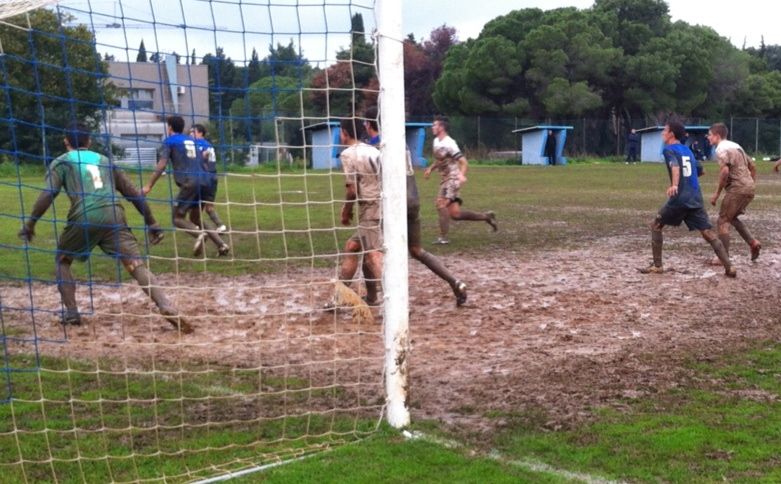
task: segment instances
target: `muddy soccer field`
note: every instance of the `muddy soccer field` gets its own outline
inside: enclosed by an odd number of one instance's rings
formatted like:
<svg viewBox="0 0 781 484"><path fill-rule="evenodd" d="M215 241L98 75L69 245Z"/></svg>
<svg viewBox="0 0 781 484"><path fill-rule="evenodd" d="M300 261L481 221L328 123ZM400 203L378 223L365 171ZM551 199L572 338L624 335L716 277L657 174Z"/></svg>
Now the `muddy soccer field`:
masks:
<svg viewBox="0 0 781 484"><path fill-rule="evenodd" d="M466 191L468 205L498 211L501 231L494 235L482 224L457 223L451 228L452 245L444 248L428 246L469 287L469 303L458 309L448 286L415 261L410 259L410 403L413 420L431 419L468 432L490 431L503 423L500 415L522 413L542 415L545 428L562 429L589 419L601 407L620 409L629 401L673 388L690 379L688 362L709 359L723 352L781 337L777 305L781 261L776 240L781 227L781 181L763 167L757 197L744 220L764 245L758 261L750 262L748 247L733 233L732 258L739 272L736 280L724 278L722 268L707 265L713 251L698 235L683 228L667 228L665 234L665 275L642 275L636 270L650 262L650 240L647 224L664 198L665 175L661 166L627 167L620 165L510 171L517 181L501 183L510 169L476 168ZM320 309L330 296L333 268L301 267L263 274L225 275L206 273L160 274L159 280L196 330L192 335L181 335L159 316L136 285L79 287L80 306L92 309L83 326L63 331L54 314L36 313L37 349L29 340L33 328L30 312L5 310L4 319L10 356L34 352L47 356L77 360L113 361L121 368L232 368L256 371L259 379L282 376L304 382L302 388L347 388L328 404L364 410L382 408L382 311L376 310L377 323L354 323L349 312L327 313ZM4 284L3 303L7 309L28 306L33 291L36 308L57 311L59 300L56 286L36 282L32 285ZM433 239L435 218L429 206L424 213L425 240ZM708 198L716 175L706 175L703 191ZM481 192L479 187L499 186L498 190ZM434 187L423 185L425 198Z"/></svg>

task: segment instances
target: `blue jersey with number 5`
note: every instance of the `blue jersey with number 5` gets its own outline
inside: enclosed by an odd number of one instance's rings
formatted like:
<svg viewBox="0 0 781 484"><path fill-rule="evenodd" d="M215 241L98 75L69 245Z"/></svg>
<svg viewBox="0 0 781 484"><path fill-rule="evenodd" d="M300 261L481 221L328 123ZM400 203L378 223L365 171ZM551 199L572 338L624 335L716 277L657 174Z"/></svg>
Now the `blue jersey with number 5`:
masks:
<svg viewBox="0 0 781 484"><path fill-rule="evenodd" d="M690 149L686 146L682 144L672 144L664 147L663 154L670 178L672 181L672 168L677 166L680 171L680 177L677 195L669 199L668 205L689 208L701 208L704 206L698 178L699 167L698 162Z"/></svg>

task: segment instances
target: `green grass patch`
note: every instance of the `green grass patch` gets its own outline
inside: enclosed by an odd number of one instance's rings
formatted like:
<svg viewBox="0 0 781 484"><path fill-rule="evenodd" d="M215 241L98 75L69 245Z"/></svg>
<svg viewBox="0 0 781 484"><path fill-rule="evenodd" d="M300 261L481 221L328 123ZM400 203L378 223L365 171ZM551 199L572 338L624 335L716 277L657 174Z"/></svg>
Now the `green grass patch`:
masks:
<svg viewBox="0 0 781 484"><path fill-rule="evenodd" d="M514 166L474 166L468 173L469 180L462 190L465 208L473 210L494 210L499 217L500 233L492 234L485 224L467 223L452 224L451 246L438 248L438 252L480 252L496 250L533 250L580 246L601 237L645 232L647 223L664 200L667 175L662 164L624 165L620 163L587 162L557 167ZM218 260L215 248L208 246L208 260L192 260L192 237L172 229L170 200L177 192L167 178L160 179L149 199L157 220L168 230L166 239L158 246L146 247L142 219L128 203L124 203L125 211L137 237L152 257L150 264L154 272L206 272L230 275L274 271L293 265L330 267L353 229L339 226L339 215L343 194L343 176L337 172L290 170L277 172L265 168L242 171L221 181L218 193L218 211L234 233L225 238L233 247L233 257ZM43 185L43 175L23 173L0 178L0 239L0 278L25 278L52 279L56 233L64 229L68 207L68 200L63 194L36 227L37 237L27 249L16 236L24 216L28 214ZM118 262L102 255L98 248L88 263L74 265L76 278L98 280L115 280L125 276ZM438 183L436 177L426 180L418 173L422 209L424 246L438 233L434 204ZM706 194L712 189L717 172L711 163L703 180ZM752 205L752 213L772 207L773 199L759 197ZM145 174L131 173L131 177L140 185Z"/></svg>
<svg viewBox="0 0 781 484"><path fill-rule="evenodd" d="M685 388L633 403L627 412L602 412L594 423L570 431L544 432L536 424L537 419L524 415L510 416L510 424L494 442L504 453L521 457L531 456L559 468L642 482L715 482L724 480L739 482L777 482L781 477L781 358L781 345L772 344L748 353L729 356L715 364L697 366L703 381L714 382L702 387Z"/></svg>

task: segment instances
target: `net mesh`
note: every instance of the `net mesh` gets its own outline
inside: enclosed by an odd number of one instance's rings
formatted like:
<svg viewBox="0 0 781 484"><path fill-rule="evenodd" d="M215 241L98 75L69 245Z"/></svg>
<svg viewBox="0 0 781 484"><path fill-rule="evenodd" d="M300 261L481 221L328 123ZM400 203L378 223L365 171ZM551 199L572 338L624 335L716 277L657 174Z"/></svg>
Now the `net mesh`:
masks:
<svg viewBox="0 0 781 484"><path fill-rule="evenodd" d="M376 101L378 89L373 38L374 8L373 1L288 1L190 0L137 2L71 1L36 9L46 2L11 2L0 6L0 160L1 225L0 314L3 378L0 409L0 469L6 482L60 481L119 482L187 481L304 455L376 432L384 409L381 312L374 310L375 322L357 320L351 311L325 311L322 306L333 298L342 247L355 228L339 224L345 185L337 157L339 119L351 118ZM163 292L195 331L187 335L169 323L116 257L95 248L87 260L72 263L81 326L59 324L64 314L54 262L69 220L69 199L63 192L35 226L35 238L28 244L15 237L40 193L46 193L45 170L64 150L65 125L78 120L89 125L94 150L107 156L139 188L148 182L166 127L166 116L181 115L188 126L202 123L213 146L217 165L214 232L229 248L227 252L209 236L198 251L195 238L171 224L178 189L172 176L163 176L146 198L166 237L156 246L131 202L121 200L144 262L155 275L152 287Z"/></svg>

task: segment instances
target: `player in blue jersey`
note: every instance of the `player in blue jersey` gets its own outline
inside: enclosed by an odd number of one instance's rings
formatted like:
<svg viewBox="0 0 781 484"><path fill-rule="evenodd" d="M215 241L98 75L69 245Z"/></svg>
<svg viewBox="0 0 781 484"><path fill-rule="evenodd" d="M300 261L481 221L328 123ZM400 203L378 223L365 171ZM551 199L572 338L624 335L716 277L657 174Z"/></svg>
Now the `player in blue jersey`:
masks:
<svg viewBox="0 0 781 484"><path fill-rule="evenodd" d="M194 124L191 129L191 135L195 140L196 144L196 148L206 163L206 167L209 174L209 186L201 194L202 208L210 218L217 228L217 231L221 233L228 230L221 220L214 206L218 184L216 154L213 146L207 138L206 140L207 130L202 124Z"/></svg>
<svg viewBox="0 0 781 484"><path fill-rule="evenodd" d="M679 121L669 121L661 132L665 146L663 154L671 183L666 192L669 200L661 208L651 226L653 263L649 267L640 269L640 272L660 274L664 272L662 263L663 229L666 225L679 226L683 221L690 230L699 230L705 240L709 242L725 269L725 276L736 277L736 271L730 263L729 256L722 243L712 229L703 201L698 178L701 173L701 167L690 149L680 142L685 136L685 127Z"/></svg>
<svg viewBox="0 0 781 484"><path fill-rule="evenodd" d="M159 153L159 160L149 181L143 188L144 195L150 193L154 185L165 170L170 159L173 171L174 181L180 190L176 197L173 216L173 224L177 227L182 229L195 238L194 251L194 256L202 256L205 248L205 238L208 236L218 248L219 255L223 256L229 253L229 246L224 242L211 224L201 220L200 213L201 194L209 189L209 175L202 157L198 156L195 140L187 135L183 134L184 126L184 119L179 116L168 116L167 121L168 136L164 141ZM192 222L185 219L189 211ZM205 230L201 230L202 224Z"/></svg>

